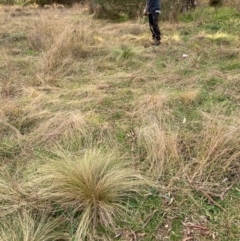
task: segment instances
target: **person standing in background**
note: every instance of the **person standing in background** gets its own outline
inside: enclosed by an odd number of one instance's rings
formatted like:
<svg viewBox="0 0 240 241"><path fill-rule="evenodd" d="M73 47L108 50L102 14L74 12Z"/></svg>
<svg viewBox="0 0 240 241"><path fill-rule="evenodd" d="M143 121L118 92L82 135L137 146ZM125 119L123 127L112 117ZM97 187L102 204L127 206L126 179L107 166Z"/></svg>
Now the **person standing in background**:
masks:
<svg viewBox="0 0 240 241"><path fill-rule="evenodd" d="M144 15L149 17L149 25L152 35L153 43L151 44L156 45L160 45L161 43L161 32L158 23L159 15L161 12L161 7L160 0L146 0L146 6L144 10Z"/></svg>

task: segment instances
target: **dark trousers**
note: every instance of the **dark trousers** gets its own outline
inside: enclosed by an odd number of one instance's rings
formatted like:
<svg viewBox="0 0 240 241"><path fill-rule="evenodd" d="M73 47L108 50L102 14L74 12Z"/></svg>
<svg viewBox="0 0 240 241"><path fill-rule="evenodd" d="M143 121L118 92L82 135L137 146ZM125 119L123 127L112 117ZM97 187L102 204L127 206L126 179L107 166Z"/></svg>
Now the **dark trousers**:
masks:
<svg viewBox="0 0 240 241"><path fill-rule="evenodd" d="M151 12L153 13L149 13L148 18L149 16L149 26L152 33L152 35L153 39L160 40L161 40L161 32L158 25L158 21L159 13L155 12Z"/></svg>
<svg viewBox="0 0 240 241"><path fill-rule="evenodd" d="M191 8L195 8L197 5L197 1L195 0L190 0L190 6Z"/></svg>

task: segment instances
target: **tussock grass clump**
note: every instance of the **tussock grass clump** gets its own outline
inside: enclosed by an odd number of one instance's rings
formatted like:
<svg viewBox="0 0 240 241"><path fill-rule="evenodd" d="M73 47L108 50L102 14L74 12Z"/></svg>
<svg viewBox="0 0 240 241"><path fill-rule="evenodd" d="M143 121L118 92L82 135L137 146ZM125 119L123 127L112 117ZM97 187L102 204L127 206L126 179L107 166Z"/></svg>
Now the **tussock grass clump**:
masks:
<svg viewBox="0 0 240 241"><path fill-rule="evenodd" d="M236 37L232 35L226 33L220 32L216 32L218 33L211 34L207 34L206 37L208 39L215 43L219 44L228 45L232 43L236 40Z"/></svg>
<svg viewBox="0 0 240 241"><path fill-rule="evenodd" d="M115 218L119 218L124 213L127 208L127 202L129 198L134 197L139 190L140 186L144 183L138 175L129 167L125 166L122 160L112 153L106 153L101 150L93 149L95 150L89 150L82 156L71 156L60 153L60 158L57 160L49 160L47 164L43 166L39 169L39 176L36 180L36 183L39 183L41 188L40 190L42 198L56 203L64 210L72 212L79 215L79 224L76 233L77 240L82 240L82 238L95 232L99 225L107 228L114 225Z"/></svg>
<svg viewBox="0 0 240 241"><path fill-rule="evenodd" d="M0 201L1 199L0 206L0 216L3 216L14 212L27 205L25 201L24 198L27 195L25 190L24 189L23 184L24 183L19 180L15 180L9 173L5 168L1 167L0 170Z"/></svg>
<svg viewBox="0 0 240 241"><path fill-rule="evenodd" d="M92 55L95 55L98 49L96 38L97 32L97 28L91 18L81 18L76 23L70 22L65 17L64 12L62 18L58 17L59 12L52 12L52 17L47 12L45 17L41 17L38 22L34 23L34 26L28 31L27 38L30 49L40 52L40 57L37 62L37 67L39 70L38 76L47 76L53 73L63 75L70 72L74 69L80 68L76 62L86 58Z"/></svg>
<svg viewBox="0 0 240 241"><path fill-rule="evenodd" d="M136 105L135 110L136 108L136 114L143 113L147 113L147 115L150 113L154 113L161 110L164 110L169 100L169 98L168 94L163 92L164 93L148 94L142 95L140 99L136 101Z"/></svg>
<svg viewBox="0 0 240 241"><path fill-rule="evenodd" d="M15 213L15 214L5 218L1 219L0 230L0 240L3 241L44 241L50 241L69 240L69 236L58 228L63 221L57 218L52 219L43 214L38 214L24 210L25 211Z"/></svg>
<svg viewBox="0 0 240 241"><path fill-rule="evenodd" d="M179 94L179 98L181 102L182 101L185 104L190 104L194 102L199 99L200 95L201 94L199 89L195 89L191 90L185 91Z"/></svg>
<svg viewBox="0 0 240 241"><path fill-rule="evenodd" d="M81 24L73 26L71 24L67 25L66 24L62 26L62 30L59 34L55 35L52 43L46 51L42 53L42 56L39 63L41 67L41 72L43 71L45 74L53 72L62 73L62 74L67 73L71 70L70 66L75 66L74 63L75 61L84 59L92 55L96 55L97 47L95 42L95 38L93 37L96 33L96 27L89 21L82 21Z"/></svg>
<svg viewBox="0 0 240 241"><path fill-rule="evenodd" d="M116 48L113 49L112 52L111 56L114 60L119 61L130 60L132 59L141 53L141 50L127 44L122 44L120 47Z"/></svg>
<svg viewBox="0 0 240 241"><path fill-rule="evenodd" d="M191 151L188 155L192 157L192 161L189 164L189 170L191 174L192 179L200 181L204 181L219 182L226 178L230 179L239 176L240 164L239 165L240 151L240 128L239 121L236 116L236 118L230 118L224 117L220 115L209 115L204 113L203 127L193 141L193 144L195 141L195 150Z"/></svg>
<svg viewBox="0 0 240 241"><path fill-rule="evenodd" d="M61 21L53 21L49 19L45 18L40 18L39 21L35 22L32 29L29 32L27 36L28 43L31 48L36 51L45 51L51 47L54 42L55 36L58 36L62 31Z"/></svg>
<svg viewBox="0 0 240 241"><path fill-rule="evenodd" d="M203 120L195 123L197 129L199 130L194 134L190 132L184 132L178 131L160 115L150 115L148 119L144 118L142 126L138 131L138 145L151 172L160 175L180 175L180 177L188 176L193 180L200 182L220 183L224 178L233 179L239 176L240 138L239 134L240 132L238 118L230 118L224 117L218 114L214 115L203 114Z"/></svg>
<svg viewBox="0 0 240 241"><path fill-rule="evenodd" d="M19 153L21 151L23 138L21 133L17 127L17 120L21 117L22 113L22 109L17 105L13 104L9 101L2 101L0 108L0 157L12 157Z"/></svg>
<svg viewBox="0 0 240 241"><path fill-rule="evenodd" d="M1 218L5 219L4 218L10 215L14 215L19 212L20 213L24 212L24 210L29 209L35 210L35 211L39 210L44 210L44 212L49 212L53 211L52 207L46 202L39 202L39 198L37 194L35 186L31 186L31 188L26 179L26 175L21 172L21 177L19 177L20 167L16 167L15 173L11 173L7 168L7 164L5 168L3 164L0 168L0 224L1 222ZM6 240L1 238L0 238L0 240Z"/></svg>
<svg viewBox="0 0 240 241"><path fill-rule="evenodd" d="M145 160L148 166L150 172L157 176L161 176L163 174L171 173L178 170L180 157L178 151L178 145L177 132L174 131L163 116L164 114L159 113L154 115L149 115L148 118L144 118L142 126L139 128L137 136L138 142L138 146L142 149L145 156Z"/></svg>
<svg viewBox="0 0 240 241"><path fill-rule="evenodd" d="M47 52L48 57L55 57L56 59L60 56L62 61L65 57L73 57L77 59L82 57L86 57L88 52L87 49L94 39L91 37L90 39L90 32L86 32L82 29L79 27L81 29L66 27L58 37L54 39L55 41L49 50L48 54Z"/></svg>
<svg viewBox="0 0 240 241"><path fill-rule="evenodd" d="M14 136L7 137L1 138L0 147L0 158L8 158L13 157L21 152L21 149L22 147L20 139L16 139L16 137Z"/></svg>
<svg viewBox="0 0 240 241"><path fill-rule="evenodd" d="M18 104L11 101L2 101L1 104L0 109L1 117L0 121L2 122L6 122L7 119L9 123L15 122L16 120L16 119L20 118L23 112L22 108ZM2 125L0 128L1 129Z"/></svg>
<svg viewBox="0 0 240 241"><path fill-rule="evenodd" d="M2 84L1 88L0 95L3 99L6 98L13 96L16 91L15 92L15 87L11 81L3 81Z"/></svg>
<svg viewBox="0 0 240 241"><path fill-rule="evenodd" d="M83 114L79 112L63 111L59 111L46 120L41 122L35 130L29 134L28 141L35 145L42 144L48 144L66 139L69 141L75 137L82 138L87 138L88 133L87 130L87 125L86 120Z"/></svg>
<svg viewBox="0 0 240 241"><path fill-rule="evenodd" d="M80 27L76 29L78 29L86 31L88 26L92 24L91 18L81 18L78 22L80 25L72 23L67 15L66 11L60 11L54 8L49 11L42 11L39 15L36 22L35 19L31 19L31 28L28 28L27 35L28 44L33 50L38 51L45 51L49 50L58 38L64 33L65 33L66 29L73 29L73 25L74 26ZM74 14L75 9L71 9L71 14ZM81 11L81 9L77 9L78 15ZM68 36L65 37L68 38Z"/></svg>

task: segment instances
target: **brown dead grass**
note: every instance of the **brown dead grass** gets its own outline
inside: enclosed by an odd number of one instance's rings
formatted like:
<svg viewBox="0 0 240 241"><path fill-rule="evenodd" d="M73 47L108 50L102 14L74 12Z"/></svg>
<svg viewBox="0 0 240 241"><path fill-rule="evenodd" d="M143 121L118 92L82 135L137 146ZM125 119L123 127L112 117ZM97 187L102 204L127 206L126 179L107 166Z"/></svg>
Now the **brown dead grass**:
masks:
<svg viewBox="0 0 240 241"><path fill-rule="evenodd" d="M143 20L137 22L117 23L95 20L89 15L84 15L82 8L78 6L72 9L27 10L33 13L29 16L11 16L12 8L5 12L0 10L0 54L0 138L0 150L4 159L4 167L10 162L13 169L10 175L2 175L4 181L0 181L6 198L6 205L1 205L2 209L12 212L27 206L39 210L45 207L52 212L48 202L39 204L36 194L40 194L34 189L25 189L24 180L12 178L12 172L27 175L39 167L39 156L46 161L48 156L56 156L52 151L52 147L69 150L72 154L81 154L93 146L116 148L129 159L129 163L156 181L161 194L167 192L167 197L159 195L157 200L163 204L157 211L153 195L145 197L143 202L150 202L151 208L142 211L148 213L154 211L147 219L142 218L139 210L139 218L133 226L142 221L146 235L141 237L144 241L151 237L158 237L150 227L156 211L167 213L165 223L171 223L174 218L186 213L180 208L188 206L197 216L207 204L198 202L205 199L217 207L209 198L208 194L216 200L223 197L227 189L239 179L239 113L238 109L239 97L239 76L233 72L222 71L213 59L220 58L222 62L229 58L237 59L239 55L238 42L234 35L196 33L189 27L190 33L196 34L185 44L181 30L189 28L182 24L161 23L163 34L163 45L159 48L149 47L150 34L147 23ZM214 76L227 81L217 83L209 92L214 102L206 95L201 103L197 103L207 82ZM231 111L224 107L217 114L212 106L220 99L217 94L227 101L233 104ZM214 44L222 38L233 44L212 49L209 43ZM198 115L202 109L207 109L209 114ZM131 58L122 58L128 49ZM136 230L132 230L128 237L135 237ZM54 198L62 194L60 186ZM182 58L183 53L189 54L189 58ZM160 218L159 225L163 225L162 220L165 214ZM68 216L71 228L73 218ZM26 194L29 202L21 197ZM22 162L14 167L13 162ZM16 141L18 151L14 149ZM92 240L101 240L95 236ZM141 50L132 57L136 50ZM111 56L114 51L117 55ZM190 114L197 112L196 116ZM64 175L66 182L68 176ZM53 173L55 168L51 166Z"/></svg>
<svg viewBox="0 0 240 241"><path fill-rule="evenodd" d="M40 241L44 241L42 240L48 241L67 240L70 236L59 229L63 222L63 220L57 218L53 219L49 217L44 213L41 213L41 215L36 215L36 213L26 210L22 211L24 212L18 211L15 217L10 216L3 219L4 221L0 226L1 230L0 237L2 241L13 240L11 241L16 241L20 239L25 240Z"/></svg>
<svg viewBox="0 0 240 241"><path fill-rule="evenodd" d="M220 183L224 178L233 179L238 178L240 169L239 162L240 151L239 134L239 122L237 117L227 118L218 114L213 116L205 113L203 115L202 129L191 136L186 133L178 133L177 129L171 128L172 124L166 122L164 111L152 115L149 111L149 115L143 119L143 126L137 131L139 149L143 148L143 154L148 165L150 172L158 176L171 175L175 178L187 177L191 177L191 180L202 183L206 182L213 183Z"/></svg>
<svg viewBox="0 0 240 241"><path fill-rule="evenodd" d="M178 141L177 134L176 130L172 130L170 126L166 121L164 113L159 111L158 114L150 114L146 117L144 117L143 121L143 126L139 128L137 136L138 141L138 145L144 149L145 153L145 160L149 167L148 168L151 173L159 177L168 173L174 172L179 169L180 162L180 158L178 150Z"/></svg>
<svg viewBox="0 0 240 241"><path fill-rule="evenodd" d="M240 144L240 139L239 134L240 132L239 119L236 117L230 119L220 115L213 116L203 113L204 117L203 128L199 135L196 139L197 143L196 155L191 165L192 172L191 175L192 179L195 179L201 181L220 181L224 179L224 177L229 177L239 175L239 162L240 152L239 148Z"/></svg>
<svg viewBox="0 0 240 241"><path fill-rule="evenodd" d="M83 114L79 112L63 111L54 114L49 118L40 124L30 135L29 140L32 144L37 145L42 144L49 145L63 139L70 140L75 137L78 138L84 137L86 138L88 134L87 128L86 121Z"/></svg>
<svg viewBox="0 0 240 241"><path fill-rule="evenodd" d="M199 98L200 94L200 90L198 89L194 90L190 90L180 93L179 96L180 101L181 101L185 104L189 104L194 102Z"/></svg>

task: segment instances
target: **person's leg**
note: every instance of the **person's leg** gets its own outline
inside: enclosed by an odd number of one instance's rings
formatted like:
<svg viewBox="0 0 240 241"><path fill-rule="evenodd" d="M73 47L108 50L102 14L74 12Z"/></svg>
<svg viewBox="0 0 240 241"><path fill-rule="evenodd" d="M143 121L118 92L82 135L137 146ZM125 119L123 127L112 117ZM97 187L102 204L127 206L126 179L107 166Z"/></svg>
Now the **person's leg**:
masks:
<svg viewBox="0 0 240 241"><path fill-rule="evenodd" d="M193 7L196 8L197 6L197 0L194 0L193 3Z"/></svg>
<svg viewBox="0 0 240 241"><path fill-rule="evenodd" d="M161 34L158 24L158 20L159 12L153 12L148 15L149 19L149 24L150 30L152 34L152 37L154 41L153 44L155 45L159 45L160 43L161 38Z"/></svg>
<svg viewBox="0 0 240 241"><path fill-rule="evenodd" d="M197 4L197 1L195 0L190 0L190 6L188 7L192 8L196 8Z"/></svg>
<svg viewBox="0 0 240 241"><path fill-rule="evenodd" d="M153 23L153 16L151 12L148 16L149 20L149 27L152 34L152 39L154 40L156 37L154 32Z"/></svg>
<svg viewBox="0 0 240 241"><path fill-rule="evenodd" d="M152 22L153 30L156 40L160 41L161 39L161 32L159 28L158 21L159 13L157 12L153 12L152 15Z"/></svg>

